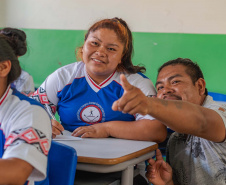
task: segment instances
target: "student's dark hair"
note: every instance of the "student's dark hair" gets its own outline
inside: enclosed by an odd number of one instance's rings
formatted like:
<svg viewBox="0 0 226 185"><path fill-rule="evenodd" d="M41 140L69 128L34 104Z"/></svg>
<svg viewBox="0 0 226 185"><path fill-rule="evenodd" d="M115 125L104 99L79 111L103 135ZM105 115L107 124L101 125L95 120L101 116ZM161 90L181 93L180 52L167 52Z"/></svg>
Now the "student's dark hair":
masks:
<svg viewBox="0 0 226 185"><path fill-rule="evenodd" d="M195 82L200 78L204 79L204 76L198 64L187 58L176 58L178 59L171 60L165 63L161 66L160 67L158 70L158 75L162 69L167 66L171 65L175 66L173 65L182 65L186 67L186 68L185 72L190 76L193 83L195 86ZM205 90L205 95L208 95L208 91L206 87Z"/></svg>
<svg viewBox="0 0 226 185"><path fill-rule="evenodd" d="M124 50L122 55L123 55L121 60L122 62L118 65L117 70L118 71L124 71L131 74L139 72L145 73L146 69L144 66L134 66L132 62L133 48L133 40L131 31L128 26L126 22L123 19L115 17L116 18L108 19L104 19L97 22L90 27L86 33L84 41L86 41L90 33L91 33L103 28L106 28L115 32L118 37L118 38L124 45ZM78 60L82 59L82 50L83 46L80 47L76 49L77 58Z"/></svg>
<svg viewBox="0 0 226 185"><path fill-rule="evenodd" d="M19 77L21 73L21 68L18 59L10 45L9 45L7 40L8 38L2 35L0 35L0 62L6 61L9 60L11 61L11 69L8 75L8 79L7 83L8 85Z"/></svg>
<svg viewBox="0 0 226 185"><path fill-rule="evenodd" d="M26 35L24 31L14 28L7 27L0 30L0 34L2 34L7 37L8 37L8 41L14 52L16 56L23 56L27 51Z"/></svg>

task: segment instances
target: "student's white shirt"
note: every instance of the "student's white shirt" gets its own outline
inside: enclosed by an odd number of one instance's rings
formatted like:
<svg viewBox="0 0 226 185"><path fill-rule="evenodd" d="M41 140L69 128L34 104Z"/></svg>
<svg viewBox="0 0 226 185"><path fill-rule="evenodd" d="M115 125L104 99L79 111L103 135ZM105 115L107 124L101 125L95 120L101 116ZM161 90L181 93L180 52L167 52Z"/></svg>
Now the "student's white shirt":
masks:
<svg viewBox="0 0 226 185"><path fill-rule="evenodd" d="M5 93L0 100L0 129L3 130L6 139L4 148L5 150L2 159L13 158L18 158L23 160L27 162L32 165L34 169L28 179L32 181L38 181L42 180L46 177L47 161L47 156L50 148L51 142L51 135L52 135L50 118L44 109L39 103L34 100L27 97L19 93L19 92L8 87Z"/></svg>

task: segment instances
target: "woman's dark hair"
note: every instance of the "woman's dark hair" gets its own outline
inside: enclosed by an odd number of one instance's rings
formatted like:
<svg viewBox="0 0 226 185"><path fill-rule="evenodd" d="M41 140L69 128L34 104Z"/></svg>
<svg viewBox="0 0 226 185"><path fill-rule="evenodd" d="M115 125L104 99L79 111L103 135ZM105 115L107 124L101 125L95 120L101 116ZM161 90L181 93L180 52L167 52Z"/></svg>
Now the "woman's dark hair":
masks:
<svg viewBox="0 0 226 185"><path fill-rule="evenodd" d="M18 60L16 55L15 54L13 50L9 44L8 38L2 35L0 35L0 62L1 62L9 60L11 61L11 69L8 75L7 85L8 83L8 85L19 77L21 73L21 68Z"/></svg>
<svg viewBox="0 0 226 185"><path fill-rule="evenodd" d="M161 66L160 67L158 70L158 75L162 69L167 66L171 65L175 66L173 65L182 65L186 67L186 68L185 72L190 76L193 83L195 86L195 82L200 78L204 79L204 76L198 64L187 58L176 58L178 59L171 60L165 63ZM206 87L205 90L205 95L208 95L208 91Z"/></svg>
<svg viewBox="0 0 226 185"><path fill-rule="evenodd" d="M140 72L144 73L146 70L146 68L142 66L135 66L132 64L133 46L133 40L131 31L128 26L126 22L122 19L115 17L116 18L108 19L104 19L97 22L90 27L86 33L84 41L86 41L90 33L94 32L100 29L105 28L109 29L114 31L118 37L119 40L124 44L124 48L123 55L121 60L122 62L118 65L117 70L118 71L124 71L128 73L135 73ZM82 59L82 50L83 46L80 47L76 49L77 58L78 60Z"/></svg>
<svg viewBox="0 0 226 185"><path fill-rule="evenodd" d="M27 51L26 35L24 31L18 29L12 28L7 27L7 28L2 29L0 30L0 34L2 34L7 37L8 37L8 42L13 50L16 56L23 56Z"/></svg>

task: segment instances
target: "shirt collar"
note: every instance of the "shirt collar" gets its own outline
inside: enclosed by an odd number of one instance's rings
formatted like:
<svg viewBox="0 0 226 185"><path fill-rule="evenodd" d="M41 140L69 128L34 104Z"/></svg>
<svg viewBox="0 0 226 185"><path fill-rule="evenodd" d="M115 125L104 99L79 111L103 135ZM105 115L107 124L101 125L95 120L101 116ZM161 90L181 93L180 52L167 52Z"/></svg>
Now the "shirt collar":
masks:
<svg viewBox="0 0 226 185"><path fill-rule="evenodd" d="M0 103L0 107L4 101L9 93L10 87L10 85L9 85L6 90L2 97L1 96Z"/></svg>

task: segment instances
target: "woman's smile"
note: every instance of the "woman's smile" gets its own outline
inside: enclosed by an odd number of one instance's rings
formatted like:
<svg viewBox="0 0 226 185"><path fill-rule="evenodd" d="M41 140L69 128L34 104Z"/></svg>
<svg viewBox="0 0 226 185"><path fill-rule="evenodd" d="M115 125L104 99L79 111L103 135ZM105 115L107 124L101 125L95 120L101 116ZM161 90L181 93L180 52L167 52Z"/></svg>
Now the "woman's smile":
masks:
<svg viewBox="0 0 226 185"><path fill-rule="evenodd" d="M102 28L90 33L87 39L84 44L82 52L83 52L83 62L85 63L86 69L86 70L89 75L95 82L99 84L100 83L109 77L117 68L121 61L124 48L124 44L122 44L117 35L114 31L106 28Z"/></svg>

